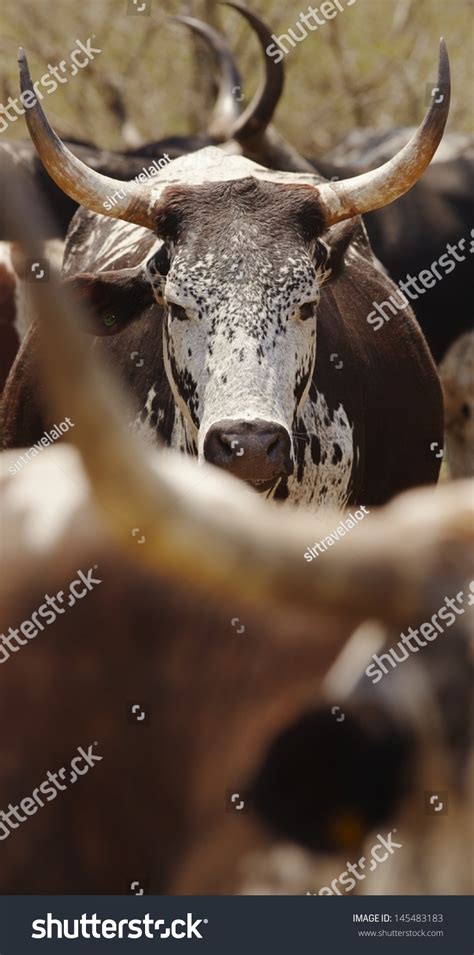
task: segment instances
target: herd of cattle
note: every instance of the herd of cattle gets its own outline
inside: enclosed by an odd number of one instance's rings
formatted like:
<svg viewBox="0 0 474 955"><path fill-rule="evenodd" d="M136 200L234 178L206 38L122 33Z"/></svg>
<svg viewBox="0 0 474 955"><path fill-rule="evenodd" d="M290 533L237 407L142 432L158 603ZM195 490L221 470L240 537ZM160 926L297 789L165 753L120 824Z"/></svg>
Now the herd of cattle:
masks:
<svg viewBox="0 0 474 955"><path fill-rule="evenodd" d="M419 128L377 138L363 130L328 158L304 158L270 124L283 87L283 66L265 55L265 82L241 114L241 78L225 38L197 19L181 18L213 48L219 68L218 95L207 135L163 140L117 154L58 138L35 96L24 51L19 54L21 91L37 100L25 113L31 141L0 143L0 305L3 553L0 580L2 649L9 648L0 671L4 733L0 770L1 890L13 893L123 893L139 880L155 893L316 892L395 824L402 849L356 884L358 893L466 893L471 889L464 830L472 799L472 606L474 602L474 499L472 483L453 479L474 475L474 341L468 259L473 238L473 140L443 133L449 110L450 71L446 46L440 41L438 89ZM52 808L41 797L40 781L84 745L101 756L88 776L59 788ZM79 602L74 595L48 626L41 610L77 576L94 573L97 585ZM363 506L369 516L334 546L332 534L344 508ZM397 666L387 652L405 629L416 627L425 635ZM254 28L264 52L272 39L269 28L239 1L231 4ZM438 609L448 598L459 601L447 634L434 624ZM374 654L393 662L375 686L364 673ZM67 444L44 437L66 415L71 424ZM450 476L437 488L445 425ZM316 540L331 541L324 553L307 565L303 553ZM17 467L25 447L33 459Z"/></svg>

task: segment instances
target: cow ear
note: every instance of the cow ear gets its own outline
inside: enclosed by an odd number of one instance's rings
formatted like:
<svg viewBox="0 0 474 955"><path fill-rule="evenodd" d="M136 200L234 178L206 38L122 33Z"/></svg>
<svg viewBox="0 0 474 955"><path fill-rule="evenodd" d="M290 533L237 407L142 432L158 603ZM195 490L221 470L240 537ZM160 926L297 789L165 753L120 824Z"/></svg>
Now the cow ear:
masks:
<svg viewBox="0 0 474 955"><path fill-rule="evenodd" d="M67 279L65 283L80 302L88 307L90 318L88 330L91 334L98 336L115 335L139 316L144 309L155 303L153 292L144 270L127 269L97 273L81 273Z"/></svg>
<svg viewBox="0 0 474 955"><path fill-rule="evenodd" d="M323 275L324 284L334 281L342 274L345 266L345 256L348 248L360 230L360 224L359 219L355 217L329 230L324 236L324 240L319 242L318 246L324 250L323 255L324 261L317 263Z"/></svg>
<svg viewBox="0 0 474 955"><path fill-rule="evenodd" d="M323 705L305 714L279 734L271 745L249 792L249 802L267 827L279 838L292 841L308 849L327 852L354 850L373 828L392 819L413 783L415 752L412 733L379 703L360 702L352 705L344 701L344 714L336 719L330 705Z"/></svg>

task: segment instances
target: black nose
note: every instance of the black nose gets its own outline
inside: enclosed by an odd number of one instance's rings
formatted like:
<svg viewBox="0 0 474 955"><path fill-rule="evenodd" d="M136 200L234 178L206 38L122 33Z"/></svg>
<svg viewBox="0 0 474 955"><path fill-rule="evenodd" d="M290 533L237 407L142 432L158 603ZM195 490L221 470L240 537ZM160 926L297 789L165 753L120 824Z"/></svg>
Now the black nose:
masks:
<svg viewBox="0 0 474 955"><path fill-rule="evenodd" d="M215 423L208 431L204 444L204 456L207 461L258 487L271 486L278 478L291 473L291 456L290 435L284 427L267 421L257 419L252 421L224 420Z"/></svg>

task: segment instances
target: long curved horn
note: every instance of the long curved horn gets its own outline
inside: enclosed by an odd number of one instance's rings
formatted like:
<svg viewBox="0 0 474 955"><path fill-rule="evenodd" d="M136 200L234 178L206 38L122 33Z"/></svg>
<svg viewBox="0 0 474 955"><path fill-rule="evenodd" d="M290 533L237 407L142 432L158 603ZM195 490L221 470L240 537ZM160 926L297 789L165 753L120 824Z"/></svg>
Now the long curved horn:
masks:
<svg viewBox="0 0 474 955"><path fill-rule="evenodd" d="M271 121L282 92L284 83L284 69L281 61L278 65L266 53L266 49L272 42L272 37L268 28L263 21L238 0L225 0L224 4L238 11L248 22L257 35L264 54L265 64L265 79L263 84L248 107L242 114L229 132L229 137L240 143L263 134Z"/></svg>
<svg viewBox="0 0 474 955"><path fill-rule="evenodd" d="M70 152L53 130L36 96L30 74L27 60L24 50L19 48L18 61L20 69L20 84L22 93L30 92L35 100L35 105L25 109L25 116L31 138L48 173L58 186L73 199L94 212L131 222L153 230L154 223L150 210L150 194L137 183L116 180L93 171ZM123 197L108 209L104 204L118 191Z"/></svg>
<svg viewBox="0 0 474 955"><path fill-rule="evenodd" d="M183 23L204 39L215 55L219 68L220 73L218 93L207 131L209 135L219 141L230 139L230 132L240 115L240 110L235 92L241 90L241 78L231 50L225 38L209 25L198 19L186 16L175 16L170 18L174 22Z"/></svg>
<svg viewBox="0 0 474 955"><path fill-rule="evenodd" d="M445 41L441 37L440 46L437 86L442 96L442 103L437 103L434 96L422 123L407 145L390 160L375 170L344 180L328 183L318 187L319 195L325 209L327 226L337 223L358 214L362 214L384 206L405 194L419 179L429 164L441 140L449 112L450 94L450 74L449 61Z"/></svg>

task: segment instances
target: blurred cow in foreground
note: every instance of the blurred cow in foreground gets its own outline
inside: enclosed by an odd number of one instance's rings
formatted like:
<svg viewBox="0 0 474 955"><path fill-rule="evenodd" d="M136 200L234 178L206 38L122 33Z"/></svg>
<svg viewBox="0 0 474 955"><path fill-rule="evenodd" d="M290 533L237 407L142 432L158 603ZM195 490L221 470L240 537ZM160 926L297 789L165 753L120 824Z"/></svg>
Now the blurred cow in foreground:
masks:
<svg viewBox="0 0 474 955"><path fill-rule="evenodd" d="M384 624L397 630L431 617L446 596L466 590L467 546L472 546L472 489L450 486L438 491L413 492L381 512L309 567L301 557L309 536L322 537L332 524L277 514L242 485L170 452L138 460L131 444L115 454L110 434L103 440L111 471L100 473L104 460L65 447L46 450L38 460L2 481L2 518L8 546L3 549L1 632L11 641L2 652L0 707L3 724L15 730L3 735L0 781L0 809L10 814L2 831L1 889L7 893L125 893L137 877L157 893L212 893L262 890L261 866L266 865L263 891L274 891L272 852L279 846L301 846L318 854L280 879L279 892L316 891L337 876L347 860L360 858L378 833L398 832L399 854L357 889L372 892L460 892L468 890L463 829L456 832L467 811L471 664L460 625L373 686L364 673L373 652L383 653ZM449 793L449 816L440 819L426 815L426 791ZM98 761L83 778L64 771L80 747ZM432 844L440 867L420 873L412 859ZM361 627L351 656L351 633L366 617L381 620L377 641ZM345 645L349 658L339 663L342 674L324 690L323 679ZM51 622L40 608L56 594L66 594ZM62 780L48 798L42 785L51 772ZM233 792L246 803L246 813L233 812ZM90 588L70 589L79 576ZM7 468L15 455L7 453L2 463Z"/></svg>

